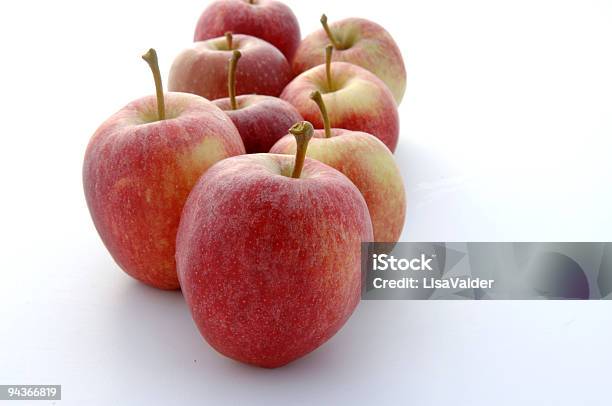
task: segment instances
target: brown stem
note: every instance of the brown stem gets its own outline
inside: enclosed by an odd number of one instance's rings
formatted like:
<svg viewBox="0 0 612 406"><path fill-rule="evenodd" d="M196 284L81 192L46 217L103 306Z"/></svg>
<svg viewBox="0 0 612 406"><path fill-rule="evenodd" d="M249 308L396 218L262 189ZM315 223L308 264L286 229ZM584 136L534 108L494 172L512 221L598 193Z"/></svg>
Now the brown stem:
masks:
<svg viewBox="0 0 612 406"><path fill-rule="evenodd" d="M228 50L232 50L233 48L233 37L232 32L229 32L229 31L225 33L225 36L227 43Z"/></svg>
<svg viewBox="0 0 612 406"><path fill-rule="evenodd" d="M327 21L327 17L324 13L321 17L320 21L330 41L334 48L338 49L342 49L340 44L336 39L331 31L330 27L328 25Z"/></svg>
<svg viewBox="0 0 612 406"><path fill-rule="evenodd" d="M235 80L236 73L237 63L241 56L241 53L237 50L232 51L232 56L229 61L228 76L228 91L232 110L236 110L238 108L236 100L236 78Z"/></svg>
<svg viewBox="0 0 612 406"><path fill-rule="evenodd" d="M308 144L314 133L314 129L311 123L307 121L302 121L293 125L288 131L295 136L297 147L293 171L291 177L296 179L300 177L303 168L307 150Z"/></svg>
<svg viewBox="0 0 612 406"><path fill-rule="evenodd" d="M332 45L328 45L325 49L325 56L326 74L328 89L329 92L333 91L333 84L331 70L331 63L332 59L333 47Z"/></svg>
<svg viewBox="0 0 612 406"><path fill-rule="evenodd" d="M156 90L157 103L158 117L159 120L165 120L165 109L163 87L159 67L157 55L156 51L151 47L142 57L148 64L153 74Z"/></svg>
<svg viewBox="0 0 612 406"><path fill-rule="evenodd" d="M324 124L325 137L330 139L331 135L331 128L329 119L327 111L321 94L318 90L311 92L310 97L318 106L322 116Z"/></svg>

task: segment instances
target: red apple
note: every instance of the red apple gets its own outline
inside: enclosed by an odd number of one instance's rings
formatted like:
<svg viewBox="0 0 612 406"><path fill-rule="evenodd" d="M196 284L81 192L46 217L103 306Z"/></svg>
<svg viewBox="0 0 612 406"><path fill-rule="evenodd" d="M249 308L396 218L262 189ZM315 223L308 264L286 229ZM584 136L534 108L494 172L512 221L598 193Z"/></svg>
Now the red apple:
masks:
<svg viewBox="0 0 612 406"><path fill-rule="evenodd" d="M230 96L227 98L214 100L213 103L225 112L236 126L242 138L247 153L253 153L268 152L272 145L287 133L288 129L297 122L302 120L301 116L293 106L287 102L278 98L270 96L250 95L236 96L236 86L235 75L237 68L237 63L241 55L239 51L235 50L229 65L228 88Z"/></svg>
<svg viewBox="0 0 612 406"><path fill-rule="evenodd" d="M100 126L91 139L86 151L83 169L83 182L86 200L94 223L104 243L119 266L131 276L149 285L163 289L179 289L175 263L175 237L184 203L195 182L214 163L225 158L244 153L244 147L236 128L225 114L210 102L198 96L184 93L163 93L155 52L151 50L144 57L152 66L157 87L157 97L149 96L133 101L112 116Z"/></svg>
<svg viewBox="0 0 612 406"><path fill-rule="evenodd" d="M305 159L306 145L314 130L309 123L301 122L289 129L298 139L298 153L295 160L289 155L257 154L229 158L213 166L198 182L186 203L177 236L177 267L183 293L201 334L218 352L241 362L271 368L282 366L314 350L336 333L347 320L360 300L360 243L372 239L372 228L366 204L356 187L340 172L315 160Z"/></svg>
<svg viewBox="0 0 612 406"><path fill-rule="evenodd" d="M237 128L242 138L247 153L259 153L269 151L272 145L286 134L288 129L302 118L298 111L290 104L283 100L271 96L244 95L236 97L237 109L232 109L229 98L219 99L212 102L223 110L230 118Z"/></svg>
<svg viewBox="0 0 612 406"><path fill-rule="evenodd" d="M241 68L237 75L237 94L258 94L278 96L292 77L291 69L284 55L272 45L261 39L245 35L233 35L229 34L225 37L220 37L205 41L194 43L192 47L181 52L174 61L170 70L168 88L172 91L193 93L211 100L227 96L228 61L231 57L233 50L238 50L242 53Z"/></svg>
<svg viewBox="0 0 612 406"><path fill-rule="evenodd" d="M397 145L399 134L399 118L396 104L389 90L381 80L368 71L358 66L343 62L330 63L331 52L327 52L327 63L310 69L302 73L287 85L280 97L295 106L305 120L312 122L316 128L323 128L323 123L317 107L310 98L310 94L314 91L320 91L328 109L330 122L332 127L365 132L376 136L393 152Z"/></svg>
<svg viewBox="0 0 612 406"><path fill-rule="evenodd" d="M366 201L372 222L374 241L383 242L397 242L401 234L405 222L406 201L403 181L398 167L391 152L379 139L367 133L334 128L330 128L326 108L320 93L316 91L310 96L319 107L326 129L315 131L314 137L310 142L307 155L338 170L348 177L358 188ZM294 155L298 149L293 135L286 135L271 148L270 153L276 153Z"/></svg>
<svg viewBox="0 0 612 406"><path fill-rule="evenodd" d="M327 18L324 14L320 20L324 27L307 36L301 43L292 61L293 70L296 75L309 69L319 64L321 50L330 42L334 47L334 61L341 61L351 63L362 67L373 73L383 81L391 91L398 105L401 101L406 87L406 71L401 53L397 45L391 36L383 27L369 20L358 18L347 18L327 25Z"/></svg>
<svg viewBox="0 0 612 406"><path fill-rule="evenodd" d="M267 41L280 50L290 62L298 46L301 38L299 23L290 8L281 2L270 0L226 0L222 1L216 1L209 5L202 14L197 24L194 37L195 42L218 37L229 31L236 33L252 35Z"/></svg>

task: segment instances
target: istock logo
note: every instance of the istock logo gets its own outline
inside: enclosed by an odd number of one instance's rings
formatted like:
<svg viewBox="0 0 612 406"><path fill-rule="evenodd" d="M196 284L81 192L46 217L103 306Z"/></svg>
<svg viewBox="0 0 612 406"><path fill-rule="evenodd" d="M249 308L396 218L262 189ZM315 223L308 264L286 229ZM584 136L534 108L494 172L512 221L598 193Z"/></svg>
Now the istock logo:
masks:
<svg viewBox="0 0 612 406"><path fill-rule="evenodd" d="M416 271L431 271L433 270L430 264L436 255L428 256L421 254L420 257L410 259L402 258L396 258L392 255L382 254L373 254L373 270L386 271L384 270L403 271L411 270Z"/></svg>

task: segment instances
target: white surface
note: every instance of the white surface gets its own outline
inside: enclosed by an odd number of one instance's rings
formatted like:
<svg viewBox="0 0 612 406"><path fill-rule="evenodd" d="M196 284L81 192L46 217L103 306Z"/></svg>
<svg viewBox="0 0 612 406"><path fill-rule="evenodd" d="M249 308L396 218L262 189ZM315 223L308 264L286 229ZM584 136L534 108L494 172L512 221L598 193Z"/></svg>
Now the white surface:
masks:
<svg viewBox="0 0 612 406"><path fill-rule="evenodd" d="M200 338L179 293L162 292L142 286L122 273L105 251L87 213L80 184L82 158L88 138L105 118L134 98L153 92L151 74L139 55L151 45L157 48L165 74L174 55L191 41L194 23L208 1L184 2L116 1L99 2L4 2L0 5L2 145L0 149L0 212L2 268L0 272L0 383L63 384L63 404L168 404L172 402L208 404L250 403L267 404L407 403L421 405L470 404L474 405L609 404L608 384L612 331L609 302L364 302L343 330L319 350L287 367L271 371L247 367L219 356ZM318 27L319 12L325 11L331 19L363 15L384 25L400 43L409 74L408 91L401 108L402 135L397 154L411 200L403 240L553 240L612 240L611 146L612 112L612 3L604 0L434 1L430 2L354 1L289 1L301 22L304 35Z"/></svg>

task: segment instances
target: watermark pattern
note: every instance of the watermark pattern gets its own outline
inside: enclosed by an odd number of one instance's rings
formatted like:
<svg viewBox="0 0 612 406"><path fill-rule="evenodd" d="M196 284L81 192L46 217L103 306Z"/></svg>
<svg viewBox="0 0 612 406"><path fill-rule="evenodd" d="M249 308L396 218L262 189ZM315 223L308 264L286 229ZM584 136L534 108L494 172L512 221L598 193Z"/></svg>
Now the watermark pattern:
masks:
<svg viewBox="0 0 612 406"><path fill-rule="evenodd" d="M397 243L362 243L362 299L366 300L483 299L612 299L612 243L602 242L454 242L450 243L438 242L401 242Z"/></svg>

